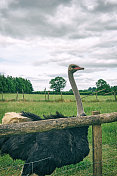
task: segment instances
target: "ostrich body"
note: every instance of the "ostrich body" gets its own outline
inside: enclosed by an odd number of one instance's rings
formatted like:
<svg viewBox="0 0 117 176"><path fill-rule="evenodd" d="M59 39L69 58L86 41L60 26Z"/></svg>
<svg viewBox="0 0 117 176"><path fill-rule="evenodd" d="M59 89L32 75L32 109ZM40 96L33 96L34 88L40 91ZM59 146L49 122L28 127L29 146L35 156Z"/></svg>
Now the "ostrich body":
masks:
<svg viewBox="0 0 117 176"><path fill-rule="evenodd" d="M75 164L81 161L88 155L89 151L89 146L87 138L88 132L88 127L77 127L68 129L60 130L55 130L41 133L37 133L21 135L1 138L0 141L0 145L1 153L7 153L14 159L20 159L25 161L26 163L24 166L22 173L22 176L30 175L33 173L37 174L39 176L43 176L52 174L52 172L57 168L55 167L59 168L66 165ZM85 115L80 97L78 90L73 77L73 73L76 71L82 69L78 66L74 65L70 65L68 69L68 73L70 82L76 98L77 104L77 108L78 112L77 115ZM33 120L37 119L41 120L41 118L33 114L29 113L24 113L23 111L22 115L30 118ZM51 115L46 117L44 116L46 118L68 118L57 112L55 115Z"/></svg>

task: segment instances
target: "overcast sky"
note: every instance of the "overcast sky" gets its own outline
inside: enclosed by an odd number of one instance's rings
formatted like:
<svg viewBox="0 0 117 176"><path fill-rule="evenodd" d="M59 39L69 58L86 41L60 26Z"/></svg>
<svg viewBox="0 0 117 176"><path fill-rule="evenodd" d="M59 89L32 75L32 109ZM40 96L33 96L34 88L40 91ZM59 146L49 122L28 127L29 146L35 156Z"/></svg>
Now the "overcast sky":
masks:
<svg viewBox="0 0 117 176"><path fill-rule="evenodd" d="M112 86L117 85L117 0L0 0L0 74L9 75L15 77L22 77L30 80L33 86L34 90L44 90L45 86L49 90L49 81L57 76L60 76L67 80L67 85L65 90L71 89L68 79L67 73L68 65L74 63L86 69L78 72L74 74L79 89L85 89L96 86L95 84L98 79L104 79Z"/></svg>

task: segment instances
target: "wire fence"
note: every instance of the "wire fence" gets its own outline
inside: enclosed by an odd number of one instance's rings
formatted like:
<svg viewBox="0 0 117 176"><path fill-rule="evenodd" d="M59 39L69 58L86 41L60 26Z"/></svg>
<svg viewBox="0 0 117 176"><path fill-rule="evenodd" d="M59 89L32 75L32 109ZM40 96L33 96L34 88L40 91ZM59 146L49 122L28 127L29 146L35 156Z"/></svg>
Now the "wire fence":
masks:
<svg viewBox="0 0 117 176"><path fill-rule="evenodd" d="M58 102L62 101L67 102L74 102L76 101L74 95L61 95L63 94L55 95L54 94L52 95L47 94L46 96L43 94L15 94L7 93L1 94L0 92L0 101L13 101L20 102L18 101L31 102L44 102L42 101L49 102L47 101L52 102ZM98 95L97 93L102 91L98 91L96 94L96 92L92 92L92 94L86 95L81 95L82 102L83 101L117 101L116 93L111 92L103 94L104 95Z"/></svg>

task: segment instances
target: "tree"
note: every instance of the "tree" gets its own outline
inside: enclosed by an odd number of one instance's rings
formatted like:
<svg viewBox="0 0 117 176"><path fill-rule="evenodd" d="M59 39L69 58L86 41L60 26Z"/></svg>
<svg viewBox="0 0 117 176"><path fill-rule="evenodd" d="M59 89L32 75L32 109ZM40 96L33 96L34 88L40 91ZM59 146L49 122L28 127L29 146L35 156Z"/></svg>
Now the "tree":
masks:
<svg viewBox="0 0 117 176"><path fill-rule="evenodd" d="M32 93L33 89L31 82L28 80L20 77L18 78L19 77L14 78L11 76L9 76L5 77L4 75L0 75L0 92L7 93L15 93L17 92L22 93L22 91L25 93Z"/></svg>
<svg viewBox="0 0 117 176"><path fill-rule="evenodd" d="M96 86L97 86L97 91L103 90L103 91L100 92L100 94L109 93L111 91L110 85L109 84L107 84L107 82L104 80L103 79L100 79L96 82ZM104 90L103 89L104 89Z"/></svg>
<svg viewBox="0 0 117 176"><path fill-rule="evenodd" d="M12 76L7 76L6 81L7 87L7 89L8 87L7 92L12 93L14 93L16 88L15 85L14 78L10 77Z"/></svg>
<svg viewBox="0 0 117 176"><path fill-rule="evenodd" d="M95 92L96 91L96 87L90 87L89 86L88 91Z"/></svg>
<svg viewBox="0 0 117 176"><path fill-rule="evenodd" d="M111 87L112 91L113 91L117 93L117 86L113 86Z"/></svg>
<svg viewBox="0 0 117 176"><path fill-rule="evenodd" d="M0 75L0 92L8 92L8 88L7 81L6 77L4 75Z"/></svg>
<svg viewBox="0 0 117 176"><path fill-rule="evenodd" d="M66 85L66 80L64 78L60 77L55 77L54 79L50 79L52 80L48 83L51 84L50 88L54 90L56 92L60 92L62 88L63 89Z"/></svg>
<svg viewBox="0 0 117 176"><path fill-rule="evenodd" d="M111 89L113 92L115 99L116 102L117 100L117 96L116 98L117 92L117 86L112 86Z"/></svg>

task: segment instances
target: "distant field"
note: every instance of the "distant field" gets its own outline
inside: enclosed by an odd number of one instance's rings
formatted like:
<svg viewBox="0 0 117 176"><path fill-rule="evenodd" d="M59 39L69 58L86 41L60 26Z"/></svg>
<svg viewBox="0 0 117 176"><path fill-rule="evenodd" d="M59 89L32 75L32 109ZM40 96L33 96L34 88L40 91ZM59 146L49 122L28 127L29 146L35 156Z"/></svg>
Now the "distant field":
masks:
<svg viewBox="0 0 117 176"><path fill-rule="evenodd" d="M23 100L23 96L22 94L18 94L18 96L17 98L17 94L5 94L4 92L3 96L2 98L2 94L0 94L0 101L2 101L2 99L5 101L17 101L15 100L21 101L25 100L26 101L45 101L45 98L48 102L48 94L46 94L46 99L44 94L24 94L24 98ZM83 101L114 101L115 99L113 95L103 96L97 96L97 100L95 95L86 96L88 95L82 95L81 97ZM49 95L49 101L60 101L62 99L65 101L75 101L75 99L74 95L62 95L62 98L61 95Z"/></svg>
<svg viewBox="0 0 117 176"><path fill-rule="evenodd" d="M4 101L1 101L2 97L1 93L0 96L0 123L2 118L6 112L13 112L11 111L17 112L26 111L34 113L40 116L49 114L53 114L57 111L67 116L75 116L77 112L76 111L76 104L75 99L73 95L63 95L62 97L63 101L61 101L61 95L50 95L50 101L45 101L45 95L38 95L34 94L28 95L29 94L24 95L25 101L23 101L22 93L18 95L20 101L16 101L16 94L4 94ZM113 122L115 123L107 124L103 124L102 127L102 132L103 136L102 140L103 144L103 171L104 175L111 176L109 175L115 176L117 173L117 159L116 161L117 151L116 147L117 145L117 122ZM104 113L117 112L117 101L114 101L114 96L98 96L97 100L95 96L87 96L89 97L83 98L83 103L84 109L87 115L89 115L94 111L100 111L100 113ZM78 164L65 167L61 169L57 169L57 171L52 175L57 175L56 173L61 176L66 175L66 172L68 176L76 175L91 175L92 171L92 152L91 150L89 156L84 159L84 161ZM22 161L16 160L18 161L12 161L8 155L4 155L6 156L0 157L0 175L5 176L8 171L8 175L18 176L20 174L22 165L21 166ZM90 149L91 149L92 141L92 129L90 126L89 130L89 134L88 136L90 145ZM9 166L9 170L4 168L8 168ZM8 101L11 100L13 101Z"/></svg>

